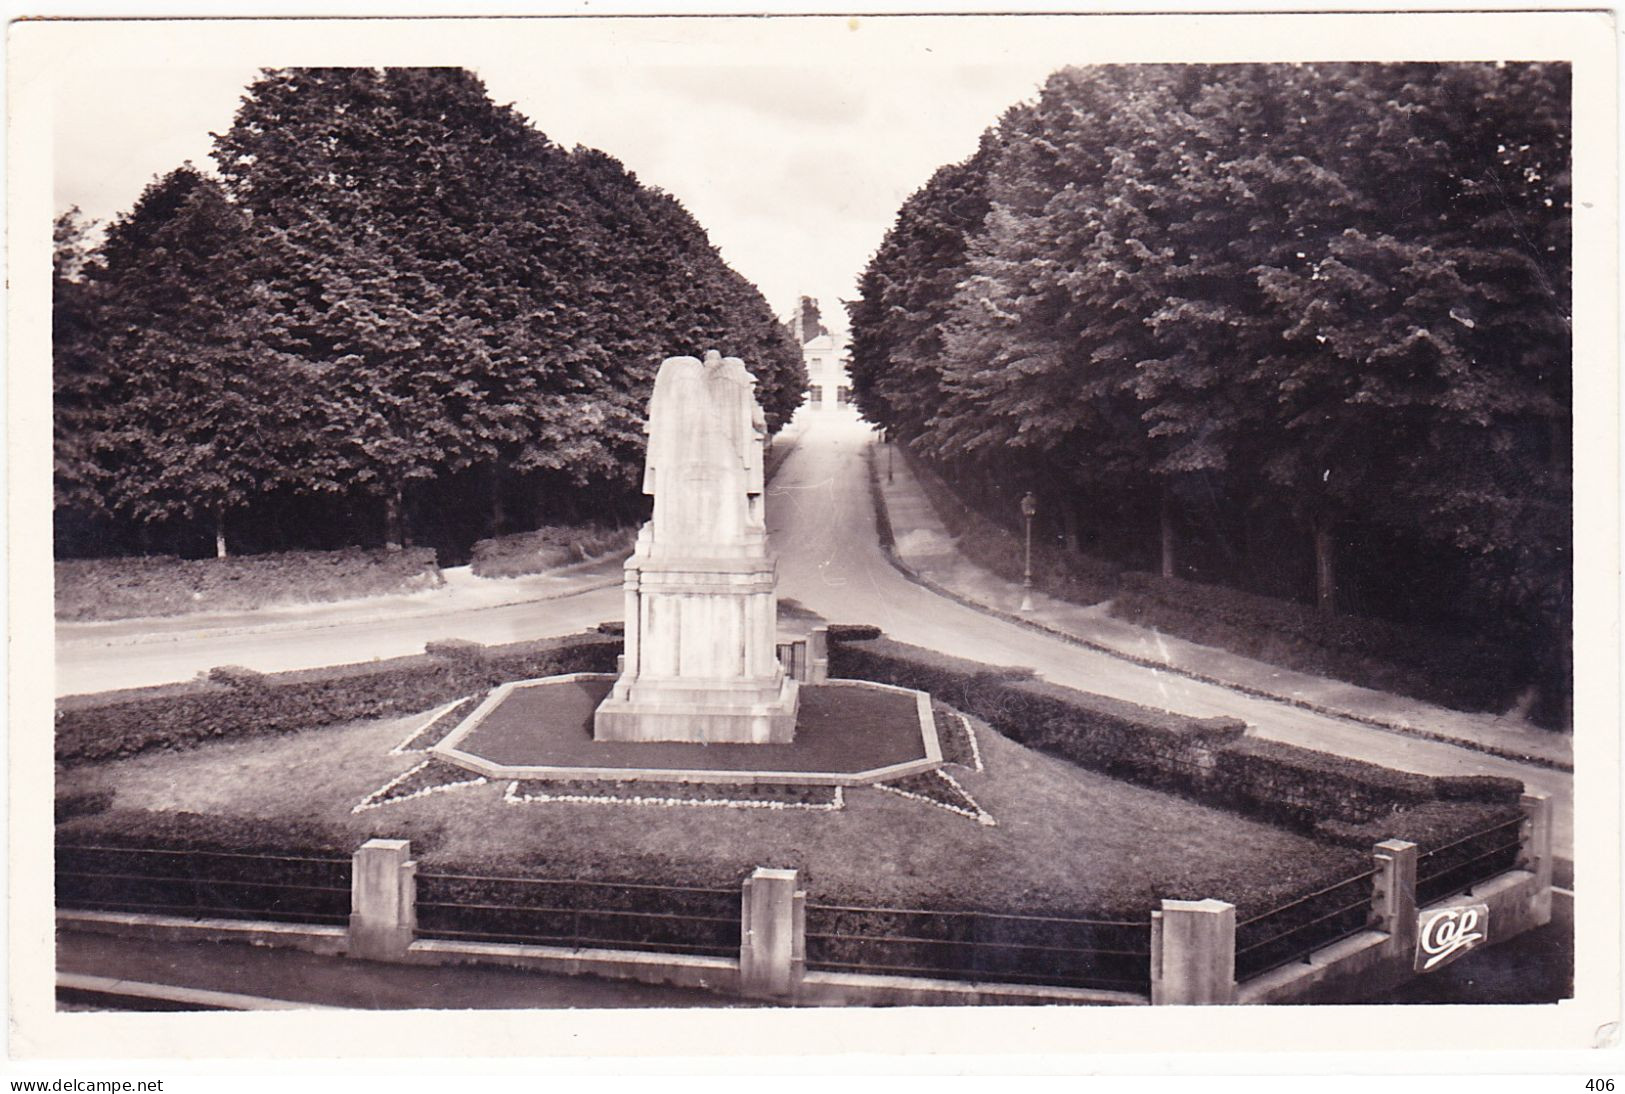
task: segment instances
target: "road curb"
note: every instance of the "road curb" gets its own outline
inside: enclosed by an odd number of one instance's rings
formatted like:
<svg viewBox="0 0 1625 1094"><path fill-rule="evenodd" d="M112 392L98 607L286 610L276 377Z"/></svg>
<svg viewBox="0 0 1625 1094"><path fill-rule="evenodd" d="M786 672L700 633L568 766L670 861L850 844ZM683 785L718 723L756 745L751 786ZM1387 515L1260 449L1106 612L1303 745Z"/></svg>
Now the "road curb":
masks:
<svg viewBox="0 0 1625 1094"><path fill-rule="evenodd" d="M328 1005L268 998L243 994L75 973L58 973L56 983L57 992L109 1001L117 1000L167 1004L166 1009L224 1010L239 1011L325 1010L348 1009Z"/></svg>
<svg viewBox="0 0 1625 1094"><path fill-rule="evenodd" d="M1163 671L1253 697L1401 735L1453 745L1511 761L1573 774L1573 764L1531 755L1468 738L1459 737L1315 703L1132 654L1109 645L995 607L969 597L936 582L909 566L896 551L894 532L884 494L880 486L874 446L870 445L865 456L883 553L894 568L911 581L943 597L994 618L1143 667Z"/></svg>

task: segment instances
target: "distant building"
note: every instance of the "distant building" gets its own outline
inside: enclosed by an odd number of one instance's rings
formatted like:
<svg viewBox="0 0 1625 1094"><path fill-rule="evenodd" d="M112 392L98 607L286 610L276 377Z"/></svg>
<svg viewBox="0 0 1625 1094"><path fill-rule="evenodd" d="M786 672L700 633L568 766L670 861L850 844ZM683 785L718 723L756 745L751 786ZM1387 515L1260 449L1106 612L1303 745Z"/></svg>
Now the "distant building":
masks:
<svg viewBox="0 0 1625 1094"><path fill-rule="evenodd" d="M850 379L844 363L845 340L834 335L818 321L817 301L803 296L786 324L800 345L808 377L806 405L814 409L824 409L848 406L851 402Z"/></svg>

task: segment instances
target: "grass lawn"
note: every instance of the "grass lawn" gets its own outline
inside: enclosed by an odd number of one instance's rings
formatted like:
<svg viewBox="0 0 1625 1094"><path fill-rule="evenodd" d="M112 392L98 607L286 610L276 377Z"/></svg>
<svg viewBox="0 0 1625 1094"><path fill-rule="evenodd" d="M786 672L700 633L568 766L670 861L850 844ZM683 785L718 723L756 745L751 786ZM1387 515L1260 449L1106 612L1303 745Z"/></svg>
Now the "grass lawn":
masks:
<svg viewBox="0 0 1625 1094"><path fill-rule="evenodd" d="M433 548L414 548L401 550L296 551L222 559L186 560L170 556L68 560L55 563L55 616L64 622L172 616L207 611L251 610L277 604L316 603L436 588L443 583Z"/></svg>
<svg viewBox="0 0 1625 1094"><path fill-rule="evenodd" d="M803 869L809 900L1077 915L1143 916L1162 898L1220 898L1237 903L1243 917L1361 868L1367 856L1170 795L1122 783L1023 747L978 724L977 731L985 772L956 765L945 768L997 823L993 826L872 787L848 788L843 810L832 812L560 803L507 804L505 782L455 789L352 814L351 807L422 758L387 753L425 720L422 715L356 723L288 736L221 743L58 771L58 795L111 790L118 815L93 815L67 823L76 840L141 822L128 809L318 823L357 843L370 836L411 838L423 868L497 867L548 876L732 886L757 865Z"/></svg>

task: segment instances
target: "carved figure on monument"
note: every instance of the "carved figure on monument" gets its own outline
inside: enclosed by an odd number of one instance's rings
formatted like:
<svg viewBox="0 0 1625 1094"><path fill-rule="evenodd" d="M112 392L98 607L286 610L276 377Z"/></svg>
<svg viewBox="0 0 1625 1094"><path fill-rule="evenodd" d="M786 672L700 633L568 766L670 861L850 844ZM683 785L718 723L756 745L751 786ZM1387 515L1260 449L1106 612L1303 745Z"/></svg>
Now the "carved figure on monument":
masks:
<svg viewBox="0 0 1625 1094"><path fill-rule="evenodd" d="M766 423L754 395L755 381L739 358L725 358L711 350L703 364L694 357L669 357L659 369L650 403L647 452L643 491L655 497L650 540L660 548L744 546L762 533L763 451Z"/></svg>
<svg viewBox="0 0 1625 1094"><path fill-rule="evenodd" d="M798 701L797 681L786 675L776 656L776 563L768 553L763 508L765 419L754 395L755 381L741 360L710 351L703 362L693 357L669 357L658 371L650 402L644 491L654 497L653 513L625 567L626 637L622 671L609 696L594 713L594 736L601 740L668 740L787 743L793 739Z"/></svg>

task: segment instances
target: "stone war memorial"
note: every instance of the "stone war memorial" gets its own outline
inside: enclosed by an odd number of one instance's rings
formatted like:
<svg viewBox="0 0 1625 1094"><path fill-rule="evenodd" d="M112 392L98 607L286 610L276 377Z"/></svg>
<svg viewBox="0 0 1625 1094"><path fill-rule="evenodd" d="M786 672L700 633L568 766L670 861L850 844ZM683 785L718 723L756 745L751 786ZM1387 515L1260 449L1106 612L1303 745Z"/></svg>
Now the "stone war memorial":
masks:
<svg viewBox="0 0 1625 1094"><path fill-rule="evenodd" d="M703 358L671 356L659 368L649 404L644 490L654 505L625 566L625 637L618 675L579 673L501 685L433 750L441 758L488 777L530 780L613 779L683 782L854 785L932 770L942 761L928 694L878 683L829 679L822 631L803 641L777 634L777 566L766 531L764 468L765 419L754 395L755 380L741 359L711 351Z"/></svg>
<svg viewBox="0 0 1625 1094"><path fill-rule="evenodd" d="M763 503L763 443L767 424L753 394L754 380L740 359L710 352L703 364L693 357L669 357L658 372L650 405L644 493L654 496L653 517L641 531L625 572L625 649L623 670L607 700L595 711L594 734L598 740L788 743L794 739L798 700L797 682L779 665L776 649L776 563L768 552Z"/></svg>

